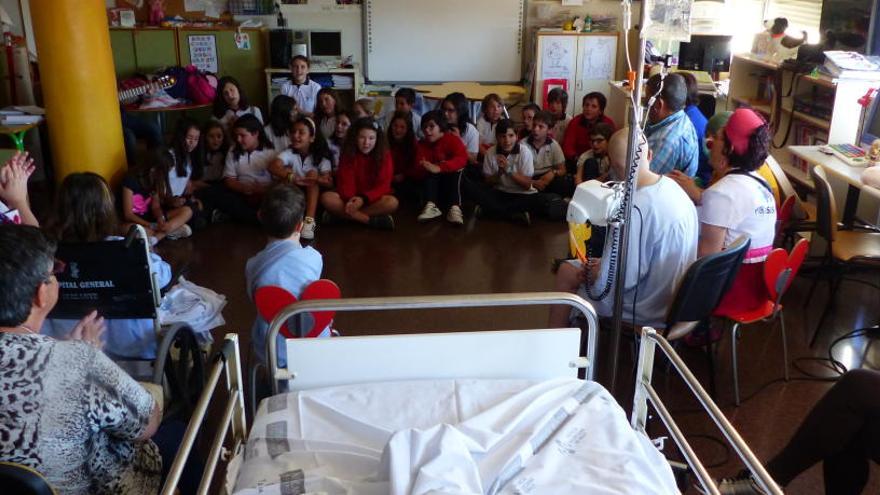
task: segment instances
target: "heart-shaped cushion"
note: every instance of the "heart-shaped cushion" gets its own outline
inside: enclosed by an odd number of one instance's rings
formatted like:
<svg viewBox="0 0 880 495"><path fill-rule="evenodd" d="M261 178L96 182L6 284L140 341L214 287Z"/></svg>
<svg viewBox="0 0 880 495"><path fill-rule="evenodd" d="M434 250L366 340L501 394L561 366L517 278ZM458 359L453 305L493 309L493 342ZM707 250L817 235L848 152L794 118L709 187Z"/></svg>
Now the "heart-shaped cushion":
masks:
<svg viewBox="0 0 880 495"><path fill-rule="evenodd" d="M279 312L288 306L298 301L296 297L284 288L273 286L265 286L257 289L254 296L255 302L260 316L267 322L271 322ZM302 295L302 300L338 299L342 296L339 287L332 281L325 279L320 279L307 286ZM332 321L335 315L334 311L311 312L312 325L309 330L302 333L308 338L317 337ZM297 338L289 329L287 321L280 329L280 333L287 338Z"/></svg>
<svg viewBox="0 0 880 495"><path fill-rule="evenodd" d="M809 242L805 239L801 239L793 248L790 254L783 249L774 249L767 257L765 261L764 274L765 285L772 301L776 301L779 293L780 292L784 293L792 283L800 268L807 254L809 247ZM787 269L791 270L791 272L783 288L778 286L777 282L780 274Z"/></svg>

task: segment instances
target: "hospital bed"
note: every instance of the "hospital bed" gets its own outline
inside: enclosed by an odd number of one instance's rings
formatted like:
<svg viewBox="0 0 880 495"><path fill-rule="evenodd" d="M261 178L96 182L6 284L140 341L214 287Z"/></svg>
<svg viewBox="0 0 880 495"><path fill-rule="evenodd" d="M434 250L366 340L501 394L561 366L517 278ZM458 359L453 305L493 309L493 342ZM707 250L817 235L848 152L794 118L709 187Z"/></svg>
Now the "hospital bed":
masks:
<svg viewBox="0 0 880 495"><path fill-rule="evenodd" d="M267 339L273 394L261 403L247 437L237 336L229 336L216 359L162 493L171 495L206 414L213 390L227 394L220 424L210 447L200 493L260 494L351 493L367 494L404 493L679 493L671 466L646 435L649 404L665 426L704 493L719 494L717 487L651 384L655 352L659 347L766 493L783 494L668 342L649 327L641 331L633 412L629 419L607 391L593 381L598 324L594 309L580 297L565 293L512 294L378 298L299 302L284 309L272 322ZM305 312L330 310L338 312L487 307L565 304L581 312L586 322L585 356L581 356L581 330L576 328L302 339L287 339L287 368L278 367L274 337L285 320ZM226 464L225 475L216 474L221 460ZM226 387L217 387L224 373ZM580 369L587 380L575 378Z"/></svg>

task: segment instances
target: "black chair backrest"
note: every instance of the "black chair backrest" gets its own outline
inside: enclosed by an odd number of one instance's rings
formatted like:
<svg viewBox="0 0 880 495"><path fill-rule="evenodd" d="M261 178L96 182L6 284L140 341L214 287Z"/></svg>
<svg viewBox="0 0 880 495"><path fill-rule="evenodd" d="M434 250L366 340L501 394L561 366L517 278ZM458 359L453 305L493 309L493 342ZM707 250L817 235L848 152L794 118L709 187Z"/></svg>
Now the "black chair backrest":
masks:
<svg viewBox="0 0 880 495"><path fill-rule="evenodd" d="M732 284L744 257L750 245L750 239L744 236L736 240L726 249L720 252L705 256L697 260L689 267L678 288L672 305L667 314L667 331L680 322L689 322L700 321L710 316Z"/></svg>
<svg viewBox="0 0 880 495"><path fill-rule="evenodd" d="M154 318L156 314L156 300L145 239L131 238L127 240L113 240L85 243L59 243L55 257L66 264L64 272L57 275L59 283L59 301L48 317L79 319L95 308L104 317L109 319L124 318Z"/></svg>
<svg viewBox="0 0 880 495"><path fill-rule="evenodd" d="M816 229L819 236L830 242L834 241L836 226L836 206L832 190L824 170L820 165L812 167L810 175L813 180L817 201L816 218Z"/></svg>
<svg viewBox="0 0 880 495"><path fill-rule="evenodd" d="M29 467L18 464L6 462L0 462L0 485L3 493L27 495L56 495L55 491L45 478L37 471Z"/></svg>

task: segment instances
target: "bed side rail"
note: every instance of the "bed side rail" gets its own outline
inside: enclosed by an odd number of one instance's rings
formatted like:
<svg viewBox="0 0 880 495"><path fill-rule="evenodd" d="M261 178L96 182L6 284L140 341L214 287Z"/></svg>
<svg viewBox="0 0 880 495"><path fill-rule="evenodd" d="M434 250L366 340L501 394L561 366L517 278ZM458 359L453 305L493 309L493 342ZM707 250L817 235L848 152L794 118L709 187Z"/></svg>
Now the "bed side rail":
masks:
<svg viewBox="0 0 880 495"><path fill-rule="evenodd" d="M285 377L285 371L278 368L276 339L281 327L287 320L301 313L317 311L352 312L365 311L466 308L523 306L538 305L569 305L583 314L587 322L587 349L586 378L592 380L594 375L598 333L598 318L591 304L577 295L564 292L531 292L525 293L445 295L441 296L417 296L301 301L290 305L281 310L271 322L266 339L268 363L273 393L279 393L279 377Z"/></svg>
<svg viewBox="0 0 880 495"><path fill-rule="evenodd" d="M631 419L631 426L644 434L647 421L648 409L648 401L652 405L690 466L694 471L705 493L713 495L720 495L717 485L697 456L674 421L652 385L652 379L655 351L657 347L663 352L699 402L733 448L765 493L772 495L783 495L783 492L771 477L748 446L666 339L659 335L654 329L646 327L641 330L641 338L637 370L634 403Z"/></svg>
<svg viewBox="0 0 880 495"><path fill-rule="evenodd" d="M210 444L209 454L205 459L205 466L197 493L201 495L208 494L219 459L229 456L229 451L222 445L231 431L232 453L246 440L246 425L241 370L241 358L237 334L226 334L222 348L215 356L204 388L186 428L182 442L161 491L161 495L172 495L175 491L184 467L205 419L211 399L218 388L221 376L225 371L225 385L229 396L223 408L221 420L216 433Z"/></svg>

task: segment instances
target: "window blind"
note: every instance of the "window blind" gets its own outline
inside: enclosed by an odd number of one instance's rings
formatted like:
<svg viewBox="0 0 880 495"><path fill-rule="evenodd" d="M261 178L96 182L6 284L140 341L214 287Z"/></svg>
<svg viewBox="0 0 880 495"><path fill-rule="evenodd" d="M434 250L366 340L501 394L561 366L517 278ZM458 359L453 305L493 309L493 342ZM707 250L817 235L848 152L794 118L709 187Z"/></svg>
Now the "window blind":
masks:
<svg viewBox="0 0 880 495"><path fill-rule="evenodd" d="M807 31L810 36L811 41L816 42L818 38L822 7L822 0L767 0L768 4L767 13L768 20L778 17L784 17L788 19L789 23L789 33L797 37L796 32L803 30Z"/></svg>

